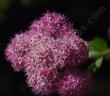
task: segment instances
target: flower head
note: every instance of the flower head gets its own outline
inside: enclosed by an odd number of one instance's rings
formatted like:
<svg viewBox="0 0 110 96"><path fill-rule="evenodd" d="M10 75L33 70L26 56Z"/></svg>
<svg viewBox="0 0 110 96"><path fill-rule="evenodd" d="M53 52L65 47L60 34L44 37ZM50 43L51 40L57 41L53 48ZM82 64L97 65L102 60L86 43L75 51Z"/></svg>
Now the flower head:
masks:
<svg viewBox="0 0 110 96"><path fill-rule="evenodd" d="M78 69L75 67L78 65L82 62L87 59L88 55L89 47L87 43L82 39L78 36L76 34L72 25L63 15L53 12L54 13L47 12L39 19L34 21L31 26L29 30L25 32L15 36L8 45L8 46L5 51L5 54L7 58L12 64L11 64L13 68L17 71L24 69L26 73L27 77L27 82L34 92L36 92L49 95L54 90L58 91L62 96L71 96L72 94L75 96L79 96L83 89L87 88L89 84L89 81L91 81L90 77L87 75L83 76L80 74L75 75L74 73L78 73ZM84 87L84 83L88 80L87 86L85 85ZM72 91L70 93L69 89L70 90Z"/></svg>
<svg viewBox="0 0 110 96"><path fill-rule="evenodd" d="M65 77L59 81L61 82L58 82L58 88L57 89L61 96L79 96L83 93L87 92L87 88L89 88L92 82L93 82L90 75L88 74L82 74L76 73L74 76L72 75L63 76Z"/></svg>

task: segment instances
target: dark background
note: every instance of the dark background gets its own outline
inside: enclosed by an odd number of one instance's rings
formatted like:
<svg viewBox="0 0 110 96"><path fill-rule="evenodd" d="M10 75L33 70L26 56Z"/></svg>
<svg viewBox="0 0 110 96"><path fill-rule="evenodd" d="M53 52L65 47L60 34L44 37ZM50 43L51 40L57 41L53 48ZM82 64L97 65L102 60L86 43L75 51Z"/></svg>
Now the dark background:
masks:
<svg viewBox="0 0 110 96"><path fill-rule="evenodd" d="M109 0L108 1L104 0L103 1L99 0L34 0L34 3L28 6L24 6L20 4L17 0L15 0L15 1L11 6L6 13L6 20L2 23L0 23L0 96L34 96L36 95L32 94L30 87L29 89L25 81L25 76L23 72L18 72L20 73L14 72L14 70L10 67L10 63L5 60L4 51L5 48L11 37L13 37L17 32L18 34L21 30L24 31L25 31L33 20L39 17L45 12L48 10L52 12L53 11L61 13L66 15L74 24L77 29L81 30L81 35L79 31L78 33L83 38L86 40L90 40L95 36L100 36L106 39L108 42L109 44L109 40L107 38L108 35L107 34L108 29L110 26L110 11L109 7L110 5ZM94 76L94 77L96 81L90 92L88 92L87 96L110 96L110 65L109 61L105 61L101 68ZM105 11L98 15L98 18L93 20L95 22L92 24L88 23L88 18L92 18L92 16L101 6L105 8ZM85 29L81 29L81 26L85 26L86 27L86 31Z"/></svg>

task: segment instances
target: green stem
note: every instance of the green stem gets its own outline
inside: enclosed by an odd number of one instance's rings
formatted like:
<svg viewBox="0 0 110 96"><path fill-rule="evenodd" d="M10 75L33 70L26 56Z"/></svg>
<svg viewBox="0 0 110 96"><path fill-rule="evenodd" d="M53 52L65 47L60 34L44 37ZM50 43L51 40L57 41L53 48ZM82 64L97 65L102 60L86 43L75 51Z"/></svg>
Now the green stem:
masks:
<svg viewBox="0 0 110 96"><path fill-rule="evenodd" d="M105 51L93 56L89 56L89 59L97 59L101 57L105 57L109 55L110 55L110 50L109 49Z"/></svg>

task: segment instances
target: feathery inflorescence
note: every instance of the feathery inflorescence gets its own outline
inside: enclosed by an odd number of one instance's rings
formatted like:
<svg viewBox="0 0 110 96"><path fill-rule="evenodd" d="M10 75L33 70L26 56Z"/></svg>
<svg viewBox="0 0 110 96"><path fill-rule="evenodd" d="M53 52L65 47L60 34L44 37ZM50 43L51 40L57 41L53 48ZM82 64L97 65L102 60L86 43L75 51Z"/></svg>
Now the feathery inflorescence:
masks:
<svg viewBox="0 0 110 96"><path fill-rule="evenodd" d="M15 37L11 39L11 41L8 45L5 51L5 53L7 60L11 62L11 66L15 69L15 71L25 70L27 77L26 81L30 88L32 86L32 90L37 93L41 93L47 95L51 94L54 90L55 91L59 92L61 96L79 96L90 85L92 80L90 75L87 73L80 73L79 75L79 71L76 66L85 61L88 57L89 45L82 39L78 36L76 34L75 30L73 26L65 17L65 16L58 13L52 12L54 13L48 12L47 12L39 19L34 21L27 31L23 33L15 35Z"/></svg>

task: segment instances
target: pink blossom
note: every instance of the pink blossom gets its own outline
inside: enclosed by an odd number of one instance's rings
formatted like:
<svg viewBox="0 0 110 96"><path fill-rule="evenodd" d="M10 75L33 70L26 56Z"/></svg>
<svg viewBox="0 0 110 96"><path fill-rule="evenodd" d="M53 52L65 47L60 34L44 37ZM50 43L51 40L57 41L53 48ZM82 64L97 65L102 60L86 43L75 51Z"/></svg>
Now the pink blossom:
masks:
<svg viewBox="0 0 110 96"><path fill-rule="evenodd" d="M90 82L91 80L91 78L89 74L81 74L77 73L74 75L70 75L64 76L64 78L59 81L57 85L58 85L57 89L58 91L61 95L62 96L80 96L83 92L83 95L86 91L87 93L87 88L89 88L92 82Z"/></svg>
<svg viewBox="0 0 110 96"><path fill-rule="evenodd" d="M85 73L79 74L74 74L80 71L75 67L88 58L89 45L85 41L78 36L77 36L73 26L72 25L63 15L53 12L54 13L47 12L39 19L34 21L30 27L29 30L23 33L15 35L15 37L11 39L11 41L8 45L5 51L5 53L7 60L11 62L11 66L15 69L15 71L25 70L27 77L26 81L30 88L31 86L34 93L40 93L48 95L52 93L52 92L56 90L57 91L62 95L60 96L78 96L88 87L91 82L91 77L87 75L89 74L82 75ZM89 82L86 85L85 82Z"/></svg>

